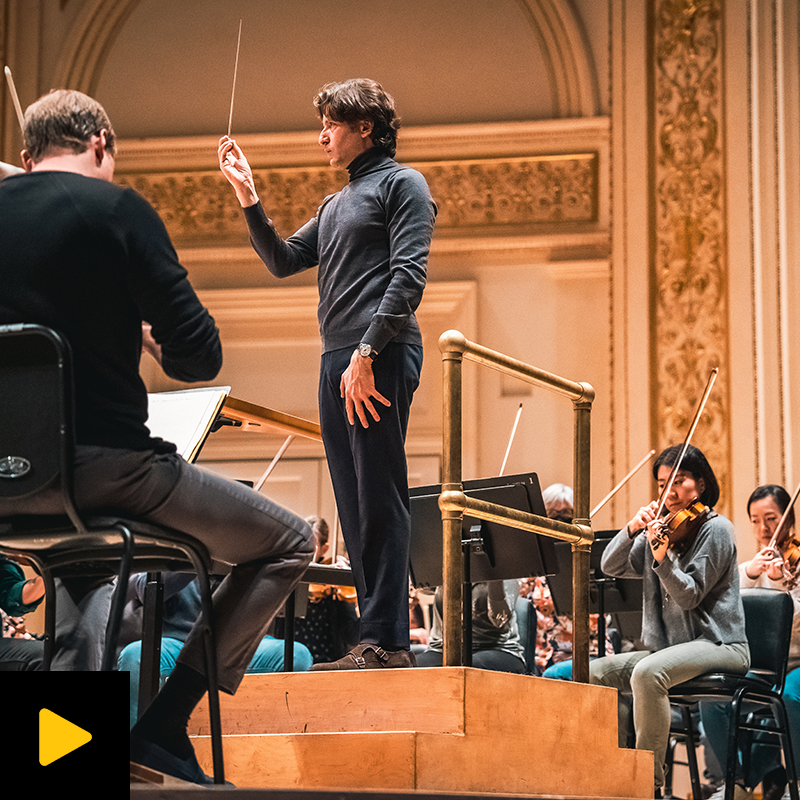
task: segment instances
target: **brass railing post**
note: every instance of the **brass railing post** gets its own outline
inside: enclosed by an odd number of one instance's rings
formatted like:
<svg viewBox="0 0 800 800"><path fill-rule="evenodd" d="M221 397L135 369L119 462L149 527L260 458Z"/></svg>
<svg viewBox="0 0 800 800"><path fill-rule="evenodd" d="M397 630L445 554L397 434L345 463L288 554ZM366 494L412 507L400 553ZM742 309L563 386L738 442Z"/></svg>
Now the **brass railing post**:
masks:
<svg viewBox="0 0 800 800"><path fill-rule="evenodd" d="M439 347L443 357L444 396L442 493L439 499L443 525L443 581L444 665L457 666L464 664L462 627L463 561L461 534L464 515L494 521L571 543L573 567L573 681L589 682L589 555L593 538L589 516L590 460L590 421L594 390L588 383L579 383L551 374L469 341L458 331L447 331L440 337ZM574 487L575 520L569 524L469 497L463 493L461 440L462 424L462 365L464 357L530 383L549 389L571 399L575 410Z"/></svg>
<svg viewBox="0 0 800 800"><path fill-rule="evenodd" d="M572 545L573 591L573 678L574 682L589 683L589 648L590 642L589 619L589 590L590 544L578 543ZM591 459L590 436L591 402L573 402L574 410L574 523L590 526L590 475Z"/></svg>
<svg viewBox="0 0 800 800"><path fill-rule="evenodd" d="M464 664L462 625L463 588L462 533L463 512L457 509L442 509L443 531L443 614L444 631L451 631L444 639L443 662L445 666L458 666ZM444 400L443 407L443 463L442 492L462 492L462 370L463 358L460 340L454 339L443 352Z"/></svg>

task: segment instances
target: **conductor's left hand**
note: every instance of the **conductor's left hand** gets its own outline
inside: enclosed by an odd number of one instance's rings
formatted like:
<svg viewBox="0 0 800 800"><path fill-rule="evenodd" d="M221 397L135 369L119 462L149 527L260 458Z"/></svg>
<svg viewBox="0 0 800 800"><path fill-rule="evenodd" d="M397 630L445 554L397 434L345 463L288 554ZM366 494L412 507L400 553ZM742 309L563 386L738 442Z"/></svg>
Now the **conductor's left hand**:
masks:
<svg viewBox="0 0 800 800"><path fill-rule="evenodd" d="M349 424L354 425L356 415L364 428L370 427L367 413L377 422L381 418L372 402L373 398L387 407L391 406L391 402L377 391L375 385L371 358L361 356L356 349L351 357L349 365L343 374L340 383L340 393L345 402Z"/></svg>

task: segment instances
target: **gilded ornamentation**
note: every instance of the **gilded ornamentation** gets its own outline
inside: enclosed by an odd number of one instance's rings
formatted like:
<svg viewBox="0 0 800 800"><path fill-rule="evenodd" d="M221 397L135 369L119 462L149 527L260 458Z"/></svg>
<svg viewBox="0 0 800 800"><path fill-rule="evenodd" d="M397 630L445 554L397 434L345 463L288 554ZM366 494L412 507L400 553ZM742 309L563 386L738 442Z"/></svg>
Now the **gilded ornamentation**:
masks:
<svg viewBox="0 0 800 800"><path fill-rule="evenodd" d="M654 407L659 447L682 442L712 367L723 367L693 441L707 454L722 484L724 502L729 504L730 449L728 431L728 350L727 265L723 235L724 221L721 109L721 0L659 0L655 30L656 80L655 181L656 211L655 286L655 351L656 381Z"/></svg>
<svg viewBox="0 0 800 800"><path fill-rule="evenodd" d="M582 154L563 158L555 157L434 163L421 166L439 208L436 226L457 228L493 225L521 225L537 223L592 222L597 218L597 197L596 154Z"/></svg>
<svg viewBox="0 0 800 800"><path fill-rule="evenodd" d="M439 209L437 231L449 229L488 229L498 226L558 225L596 222L598 214L597 153L586 154L428 162L413 165L426 176ZM173 240L178 244L197 244L210 240L241 240L246 234L246 228L235 196L222 175L216 172L126 174L118 173L117 180L121 185L130 186L146 197L161 215ZM346 173L321 167L254 170L257 187L278 230L285 235L290 234L314 216L324 196L339 190L346 182Z"/></svg>

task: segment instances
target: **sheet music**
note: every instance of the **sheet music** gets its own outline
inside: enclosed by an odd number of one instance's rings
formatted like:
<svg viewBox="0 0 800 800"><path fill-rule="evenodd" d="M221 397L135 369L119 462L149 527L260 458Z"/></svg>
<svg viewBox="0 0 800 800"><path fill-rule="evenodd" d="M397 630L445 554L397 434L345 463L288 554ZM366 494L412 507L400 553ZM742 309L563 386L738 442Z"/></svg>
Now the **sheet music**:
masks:
<svg viewBox="0 0 800 800"><path fill-rule="evenodd" d="M148 394L148 416L147 425L153 435L175 444L178 452L190 463L194 461L230 391L231 387L223 386Z"/></svg>

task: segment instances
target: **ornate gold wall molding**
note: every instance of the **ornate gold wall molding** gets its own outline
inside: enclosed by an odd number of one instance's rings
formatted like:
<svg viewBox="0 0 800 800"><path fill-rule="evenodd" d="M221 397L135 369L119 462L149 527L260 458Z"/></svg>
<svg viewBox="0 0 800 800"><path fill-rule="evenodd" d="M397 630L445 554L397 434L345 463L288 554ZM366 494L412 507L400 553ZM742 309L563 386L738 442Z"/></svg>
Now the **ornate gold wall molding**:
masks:
<svg viewBox="0 0 800 800"><path fill-rule="evenodd" d="M720 366L720 374L694 441L707 455L723 487L723 505L730 507L730 453L727 258L724 234L725 220L722 58L722 0L655 0L654 51L655 58L654 161L655 216L653 346L653 403L654 437L659 448L682 442L711 368Z"/></svg>
<svg viewBox="0 0 800 800"><path fill-rule="evenodd" d="M530 157L440 161L412 164L425 175L438 206L437 233L445 236L449 228L459 233L469 230L484 232L490 228L512 226L524 228L547 225L550 230L558 226L595 223L598 218L598 153L580 153L572 155L546 155ZM228 183L218 170L153 174L118 174L116 182L133 188L149 200L162 217L174 242L178 245L198 246L204 241L218 243L233 237L240 242L246 231L239 205ZM287 168L254 170L256 185L278 230L286 236L313 217L323 197L340 189L346 181L346 173L323 167L293 167Z"/></svg>

